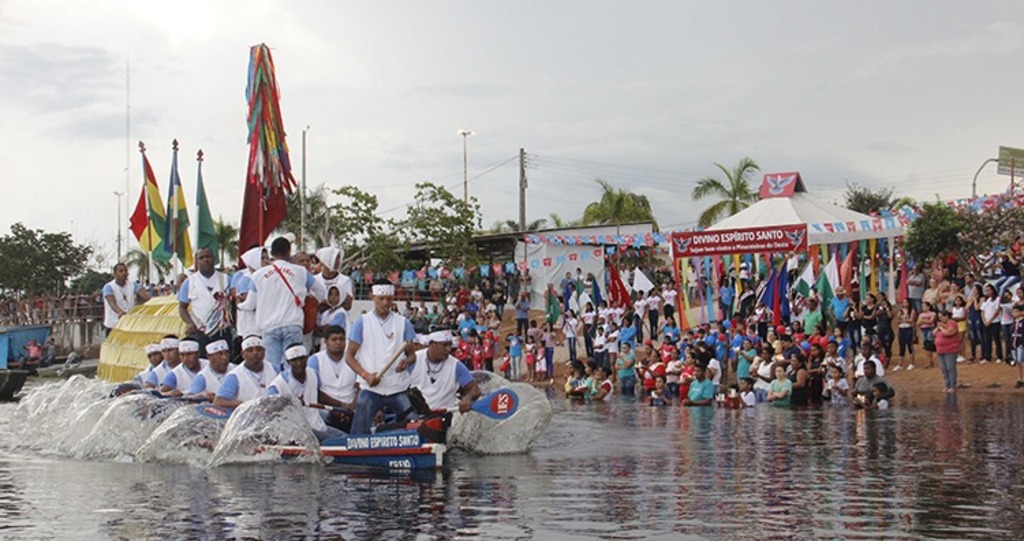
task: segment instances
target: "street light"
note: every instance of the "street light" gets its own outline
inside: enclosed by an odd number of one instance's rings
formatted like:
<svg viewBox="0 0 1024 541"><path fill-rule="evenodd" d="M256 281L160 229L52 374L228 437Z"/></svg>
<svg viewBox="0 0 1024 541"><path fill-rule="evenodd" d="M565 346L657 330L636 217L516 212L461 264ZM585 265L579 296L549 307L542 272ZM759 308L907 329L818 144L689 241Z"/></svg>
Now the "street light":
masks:
<svg viewBox="0 0 1024 541"><path fill-rule="evenodd" d="M464 171L464 202L468 204L468 171L467 148L467 137L476 134L472 130L461 129L456 133L463 137Z"/></svg>
<svg viewBox="0 0 1024 541"><path fill-rule="evenodd" d="M972 183L972 199L976 198L977 194L976 191L977 179L980 173L988 163L998 162L998 158L989 158L983 162L975 174Z"/></svg>
<svg viewBox="0 0 1024 541"><path fill-rule="evenodd" d="M308 124L302 132L302 165L301 178L300 201L300 249L304 251L306 242L305 231L305 222L306 210L305 206L306 186L306 135L310 128Z"/></svg>
<svg viewBox="0 0 1024 541"><path fill-rule="evenodd" d="M117 261L121 262L122 246L122 232L121 209L121 198L127 194L123 192L113 191L113 193L117 198L117 212L118 220L116 241L117 251Z"/></svg>

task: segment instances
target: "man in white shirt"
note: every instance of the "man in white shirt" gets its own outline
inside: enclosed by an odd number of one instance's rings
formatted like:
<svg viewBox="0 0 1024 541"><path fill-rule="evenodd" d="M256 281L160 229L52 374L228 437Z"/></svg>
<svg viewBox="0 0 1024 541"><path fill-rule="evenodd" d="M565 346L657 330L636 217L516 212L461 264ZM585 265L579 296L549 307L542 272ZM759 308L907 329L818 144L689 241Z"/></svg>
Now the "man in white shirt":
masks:
<svg viewBox="0 0 1024 541"><path fill-rule="evenodd" d="M481 390L465 365L451 355L452 333L448 329L434 332L427 336L428 347L417 352L411 365L407 367L405 359L397 367L398 372L407 370L410 374L410 384L419 389L431 410L449 410L457 408L461 412L469 411L473 402L481 396Z"/></svg>
<svg viewBox="0 0 1024 541"><path fill-rule="evenodd" d="M673 284L671 288L669 284L664 284L662 290L662 297L664 302L663 311L665 319L676 317L676 300L678 293Z"/></svg>
<svg viewBox="0 0 1024 541"><path fill-rule="evenodd" d="M162 363L163 359L159 342L154 344L150 344L145 347L145 352L150 365L138 373L135 378L135 381L144 386L150 373Z"/></svg>
<svg viewBox="0 0 1024 541"><path fill-rule="evenodd" d="M167 335L160 341L160 348L163 359L161 363L153 368L147 376L144 384L146 388L157 389L161 384L168 373L180 364L179 345L179 339L173 335Z"/></svg>
<svg viewBox="0 0 1024 541"><path fill-rule="evenodd" d="M264 362L265 352L262 341L259 336L252 335L245 338L242 343L242 353L244 362L233 369L226 375L216 393L214 405L225 408L234 408L247 401L255 399L266 395L267 389L277 374L273 367Z"/></svg>
<svg viewBox="0 0 1024 541"><path fill-rule="evenodd" d="M243 337L257 333L255 296L249 302L249 293L252 289L253 283L252 277L254 272L270 263L265 247L258 246L250 249L241 255L240 259L244 267L240 269L231 277L229 295L235 303L237 310L237 318L235 324L236 335L235 356L240 360L240 343Z"/></svg>
<svg viewBox="0 0 1024 541"><path fill-rule="evenodd" d="M345 354L347 364L355 373L361 386L352 425L351 434L367 434L377 413L386 405L401 419L414 411L406 392L408 385L408 373L386 366L395 355L405 355L406 364L412 364L415 351L413 342L416 334L410 322L392 311L394 303L394 286L386 280L378 280L372 287L373 310L355 319L351 325L348 346Z"/></svg>
<svg viewBox="0 0 1024 541"><path fill-rule="evenodd" d="M116 325L119 319L130 311L136 304L136 299L141 298L144 302L150 298L149 293L137 283L128 281L128 269L125 263L118 263L113 267L114 279L106 284L102 290L104 301L104 319L103 324L106 337Z"/></svg>
<svg viewBox="0 0 1024 541"><path fill-rule="evenodd" d="M855 359L855 378L859 378L865 375L864 366L867 361L871 361L875 366L877 376L885 376L885 370L882 362L877 357L874 352L874 347L870 341L866 340L862 344L859 352Z"/></svg>
<svg viewBox="0 0 1024 541"><path fill-rule="evenodd" d="M215 399L216 393L227 374L231 357L229 344L224 340L217 340L207 345L207 353L209 357L209 364L197 374L186 392L187 395L203 398L211 402Z"/></svg>
<svg viewBox="0 0 1024 541"><path fill-rule="evenodd" d="M319 301L326 299L326 291L304 267L291 263L291 243L287 238L279 237L271 244L272 262L254 273L252 290L248 295L255 296L256 310L256 326L261 331L266 360L274 367L275 372L280 370L284 359L284 350L287 345L303 341L304 300L309 294Z"/></svg>
<svg viewBox="0 0 1024 541"><path fill-rule="evenodd" d="M311 370L307 370L308 355L304 346L300 344L293 344L284 351L288 366L286 370L277 375L267 390L267 396L288 396L295 397L304 406L310 406L319 403L318 399L322 386L317 373ZM305 407L303 413L314 433L320 441L344 435L341 430L327 426L320 414L321 410Z"/></svg>
<svg viewBox="0 0 1024 541"><path fill-rule="evenodd" d="M317 353L308 357L307 368L316 374L320 383L317 401L322 404L354 410L356 406L357 396L360 390L355 373L345 360L346 333L344 328L332 325L327 327L324 333L324 347ZM330 412L326 411L322 413L325 423L347 432L351 429L352 416L339 413L335 410Z"/></svg>
<svg viewBox="0 0 1024 541"><path fill-rule="evenodd" d="M200 343L200 348L204 351L205 345L215 340L231 338L231 320L227 305L229 285L228 277L215 269L213 254L208 248L202 248L196 252L197 272L193 273L183 282L178 291L179 315L186 325L186 335Z"/></svg>
<svg viewBox="0 0 1024 541"><path fill-rule="evenodd" d="M194 340L188 339L181 341L178 349L181 362L165 375L158 390L163 394L174 397L181 396L190 388L192 382L202 369L206 368L208 361L200 358L200 343Z"/></svg>

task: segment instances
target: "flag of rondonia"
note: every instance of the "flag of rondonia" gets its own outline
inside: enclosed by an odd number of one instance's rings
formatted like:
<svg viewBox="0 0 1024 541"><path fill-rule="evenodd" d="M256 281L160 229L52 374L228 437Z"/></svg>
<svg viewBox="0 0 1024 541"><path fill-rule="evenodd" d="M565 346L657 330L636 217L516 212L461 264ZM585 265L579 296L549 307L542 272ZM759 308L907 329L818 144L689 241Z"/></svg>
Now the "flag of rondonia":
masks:
<svg viewBox="0 0 1024 541"><path fill-rule="evenodd" d="M165 227L165 213L156 179L145 152L145 144L140 140L139 147L142 156L143 178L143 185L137 205L130 219L130 228L143 251L151 253L154 259L165 261L169 260L169 255L163 250L162 237Z"/></svg>
<svg viewBox="0 0 1024 541"><path fill-rule="evenodd" d="M185 197L182 188L177 166L178 141L174 139L172 149L172 158L167 205L167 222L166 220L164 251L172 256L176 254L185 268L191 268L193 264L193 256L189 231L189 221Z"/></svg>

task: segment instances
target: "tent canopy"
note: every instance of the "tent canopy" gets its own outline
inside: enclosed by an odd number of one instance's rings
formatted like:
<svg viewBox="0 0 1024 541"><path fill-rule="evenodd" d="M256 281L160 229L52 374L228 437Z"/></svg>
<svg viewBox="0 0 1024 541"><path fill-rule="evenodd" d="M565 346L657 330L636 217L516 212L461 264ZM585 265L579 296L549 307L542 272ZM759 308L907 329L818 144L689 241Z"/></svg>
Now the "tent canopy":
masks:
<svg viewBox="0 0 1024 541"><path fill-rule="evenodd" d="M878 223L878 218L825 202L808 194L798 173L786 173L785 175L795 175L796 182L792 183L793 189L790 195L764 197L766 190L762 188L762 199L756 203L736 214L712 225L708 230L720 230L801 224L808 224L809 244L827 244L840 243L877 238L885 238L905 235L905 228L897 223L895 227L865 228L858 225L851 232L845 224L852 222L858 224L865 222ZM777 182L779 174L766 174L764 182L764 186Z"/></svg>

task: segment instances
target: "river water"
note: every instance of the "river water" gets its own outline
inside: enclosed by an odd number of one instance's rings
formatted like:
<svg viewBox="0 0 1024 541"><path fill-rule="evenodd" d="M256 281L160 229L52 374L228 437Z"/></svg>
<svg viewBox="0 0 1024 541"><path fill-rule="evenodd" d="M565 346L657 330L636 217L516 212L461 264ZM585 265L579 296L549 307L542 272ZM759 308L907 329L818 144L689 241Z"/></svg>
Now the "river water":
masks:
<svg viewBox="0 0 1024 541"><path fill-rule="evenodd" d="M555 419L529 455L476 457L452 451L442 472L414 477L309 464L254 464L203 468L182 465L74 459L40 450L15 449L20 435L9 417L18 411L12 403L0 406L0 539L174 539L433 538L536 539L951 538L1021 539L1024 535L1024 402L1019 397L992 395L929 396L898 395L893 410L872 412L832 409L793 411L764 407L743 411L702 408L651 408L620 399L607 404L576 404L552 397Z"/></svg>

